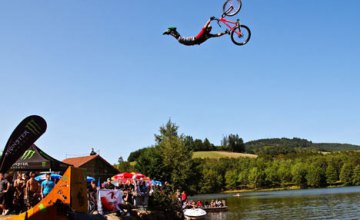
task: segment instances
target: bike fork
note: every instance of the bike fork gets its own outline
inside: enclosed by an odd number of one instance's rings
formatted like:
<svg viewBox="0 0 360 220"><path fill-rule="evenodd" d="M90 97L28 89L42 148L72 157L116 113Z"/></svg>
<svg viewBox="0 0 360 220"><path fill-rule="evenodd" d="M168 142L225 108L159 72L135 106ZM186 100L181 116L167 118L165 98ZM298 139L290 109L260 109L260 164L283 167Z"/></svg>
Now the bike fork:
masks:
<svg viewBox="0 0 360 220"><path fill-rule="evenodd" d="M240 22L240 21L241 20L237 19L236 26L235 28L238 28L239 32L238 34L237 34L239 38L244 36L243 35L241 32L241 30L240 25L241 27Z"/></svg>

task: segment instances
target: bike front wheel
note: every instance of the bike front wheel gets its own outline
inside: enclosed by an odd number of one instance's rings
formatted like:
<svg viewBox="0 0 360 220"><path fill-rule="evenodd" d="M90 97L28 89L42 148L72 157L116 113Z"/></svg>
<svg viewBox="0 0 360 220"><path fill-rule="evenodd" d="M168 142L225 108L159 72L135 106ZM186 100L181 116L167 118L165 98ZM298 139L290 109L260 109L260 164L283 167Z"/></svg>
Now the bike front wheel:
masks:
<svg viewBox="0 0 360 220"><path fill-rule="evenodd" d="M227 16L233 16L237 14L240 10L242 6L242 1L240 0L226 0L223 6L223 13Z"/></svg>
<svg viewBox="0 0 360 220"><path fill-rule="evenodd" d="M250 29L246 26L244 25L240 25L240 26L235 28L231 33L231 39L233 43L240 46L244 45L248 43L251 37L251 33Z"/></svg>

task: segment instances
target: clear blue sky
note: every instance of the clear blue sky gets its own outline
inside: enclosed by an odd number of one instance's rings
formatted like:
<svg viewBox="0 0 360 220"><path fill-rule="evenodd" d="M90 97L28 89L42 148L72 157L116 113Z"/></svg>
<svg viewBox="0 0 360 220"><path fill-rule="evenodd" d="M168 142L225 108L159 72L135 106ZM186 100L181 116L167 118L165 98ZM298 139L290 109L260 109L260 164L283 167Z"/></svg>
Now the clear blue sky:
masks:
<svg viewBox="0 0 360 220"><path fill-rule="evenodd" d="M31 114L41 115L48 123L48 130L35 144L57 159L88 154L93 146L108 162L115 163L121 155L125 160L130 152L154 144L154 135L169 118L180 127L179 132L200 139L208 138L213 144L219 144L223 136L231 133L238 134L246 141L263 138L282 137L301 137L317 142L332 142L360 144L360 70L359 66L360 42L359 14L360 0L337 1L321 0L290 1L286 0L244 0L242 10L236 17L252 29L252 39L248 45L242 47L234 46L228 36L212 39L200 46L186 47L179 44L171 37L161 35L167 26L177 26L182 35L195 35L210 16L220 16L223 0L141 1L105 0L42 0L32 1L5 0L0 2L0 143L4 146L11 132L22 119Z"/></svg>

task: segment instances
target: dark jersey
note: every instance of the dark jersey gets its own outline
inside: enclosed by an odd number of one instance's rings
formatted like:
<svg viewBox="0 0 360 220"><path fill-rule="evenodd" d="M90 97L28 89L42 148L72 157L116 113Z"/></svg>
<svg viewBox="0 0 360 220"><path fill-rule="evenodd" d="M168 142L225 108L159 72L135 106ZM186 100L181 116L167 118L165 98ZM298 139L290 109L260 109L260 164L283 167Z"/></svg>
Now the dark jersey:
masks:
<svg viewBox="0 0 360 220"><path fill-rule="evenodd" d="M200 44L204 42L208 39L212 37L212 34L209 33L206 29L207 28L202 28L202 29L197 35L196 37L195 35L195 42L196 44Z"/></svg>

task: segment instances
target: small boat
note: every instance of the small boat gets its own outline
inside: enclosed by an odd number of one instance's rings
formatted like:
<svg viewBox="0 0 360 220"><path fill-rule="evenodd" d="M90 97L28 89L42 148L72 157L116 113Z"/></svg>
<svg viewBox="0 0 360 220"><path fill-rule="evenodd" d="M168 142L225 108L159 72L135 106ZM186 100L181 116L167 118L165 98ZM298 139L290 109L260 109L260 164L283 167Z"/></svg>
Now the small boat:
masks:
<svg viewBox="0 0 360 220"><path fill-rule="evenodd" d="M238 197L240 197L240 193L236 193L238 194L234 194L233 196Z"/></svg>
<svg viewBox="0 0 360 220"><path fill-rule="evenodd" d="M228 211L228 206L223 206L219 207L203 207L202 209L206 211L207 212L221 212Z"/></svg>
<svg viewBox="0 0 360 220"><path fill-rule="evenodd" d="M193 208L191 209L184 209L184 213L185 219L190 220L204 219L207 213L206 211L200 208Z"/></svg>

